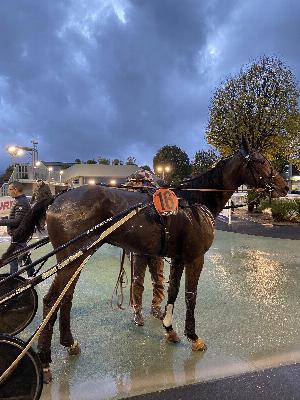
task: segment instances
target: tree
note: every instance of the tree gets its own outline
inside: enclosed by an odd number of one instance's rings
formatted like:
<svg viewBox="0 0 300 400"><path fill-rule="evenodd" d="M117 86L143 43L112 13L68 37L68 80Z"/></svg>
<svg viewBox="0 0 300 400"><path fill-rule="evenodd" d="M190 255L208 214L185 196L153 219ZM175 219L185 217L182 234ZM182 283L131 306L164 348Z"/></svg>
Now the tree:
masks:
<svg viewBox="0 0 300 400"><path fill-rule="evenodd" d="M86 163L87 164L97 164L97 162L93 159L89 159L91 160L87 160Z"/></svg>
<svg viewBox="0 0 300 400"><path fill-rule="evenodd" d="M141 166L138 168L149 171L150 173L154 173L153 172L150 167L151 166L145 165Z"/></svg>
<svg viewBox="0 0 300 400"><path fill-rule="evenodd" d="M264 56L243 69L243 67L237 76L229 79L214 93L210 108L210 117L208 126L206 130L206 137L209 143L218 149L222 155L229 155L238 149L242 134L247 138L251 146L259 150L271 159L280 154L291 160L299 159L299 133L300 123L299 112L297 108L297 99L299 94L293 74L279 58Z"/></svg>
<svg viewBox="0 0 300 400"><path fill-rule="evenodd" d="M82 164L82 161L81 160L77 158L76 160L75 158L75 163L78 164Z"/></svg>
<svg viewBox="0 0 300 400"><path fill-rule="evenodd" d="M131 156L130 155L127 159L125 164L128 165L136 165L136 158Z"/></svg>
<svg viewBox="0 0 300 400"><path fill-rule="evenodd" d="M105 165L110 165L110 159L109 159L102 157L98 157L98 164Z"/></svg>
<svg viewBox="0 0 300 400"><path fill-rule="evenodd" d="M202 150L197 152L196 151L195 157L192 164L192 174L195 175L201 174L205 172L209 169L217 162L218 158L217 154L212 150L204 151L206 150Z"/></svg>
<svg viewBox="0 0 300 400"><path fill-rule="evenodd" d="M167 145L160 148L154 157L153 162L154 171L157 172L157 167L160 166L164 168L166 166L170 167L170 172L164 174L166 180L169 184L172 180L175 183L179 183L185 178L189 176L191 172L191 167L188 155L182 150L178 147L174 145Z"/></svg>
<svg viewBox="0 0 300 400"><path fill-rule="evenodd" d="M118 159L114 159L113 161L112 159L112 165L123 165L123 161Z"/></svg>
<svg viewBox="0 0 300 400"><path fill-rule="evenodd" d="M5 171L0 177L1 182L5 182L9 181L10 178L13 172L13 167L14 169L13 165L11 165L7 167Z"/></svg>

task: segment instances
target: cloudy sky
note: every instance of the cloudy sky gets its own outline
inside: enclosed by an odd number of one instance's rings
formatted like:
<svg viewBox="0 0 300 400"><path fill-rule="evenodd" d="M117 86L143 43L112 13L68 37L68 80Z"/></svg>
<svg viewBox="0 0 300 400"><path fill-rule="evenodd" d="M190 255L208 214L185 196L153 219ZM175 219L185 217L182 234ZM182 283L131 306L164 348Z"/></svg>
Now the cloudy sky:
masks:
<svg viewBox="0 0 300 400"><path fill-rule="evenodd" d="M162 145L175 144L187 152L191 159L197 150L207 148L204 134L208 119L208 109L212 94L221 81L238 71L242 65L264 54L281 56L299 80L300 76L299 40L300 34L300 0L50 0L0 0L0 171L11 162L5 149L8 144L30 145L31 139L38 140L40 159L47 161L74 161L77 157L84 160L101 157L125 159L134 155L139 165L152 164L153 155Z"/></svg>

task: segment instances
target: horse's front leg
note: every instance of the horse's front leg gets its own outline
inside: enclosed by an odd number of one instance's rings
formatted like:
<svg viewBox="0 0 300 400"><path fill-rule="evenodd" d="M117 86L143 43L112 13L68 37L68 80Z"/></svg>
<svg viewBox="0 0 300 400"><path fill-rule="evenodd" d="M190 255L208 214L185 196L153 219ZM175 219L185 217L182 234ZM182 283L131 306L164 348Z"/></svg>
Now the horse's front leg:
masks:
<svg viewBox="0 0 300 400"><path fill-rule="evenodd" d="M166 307L166 311L165 316L163 320L163 325L166 330L166 339L170 342L176 343L180 341L180 339L175 331L172 326L173 320L173 314L174 306L179 290L180 286L180 282L184 266L182 262L178 260L172 259L170 270L169 280L168 295L168 299Z"/></svg>
<svg viewBox="0 0 300 400"><path fill-rule="evenodd" d="M196 335L195 330L195 319L194 314L196 302L198 281L203 267L204 259L204 255L193 262L185 265L185 289L186 311L185 334L188 339L192 341L192 350L206 350L206 346L203 340Z"/></svg>

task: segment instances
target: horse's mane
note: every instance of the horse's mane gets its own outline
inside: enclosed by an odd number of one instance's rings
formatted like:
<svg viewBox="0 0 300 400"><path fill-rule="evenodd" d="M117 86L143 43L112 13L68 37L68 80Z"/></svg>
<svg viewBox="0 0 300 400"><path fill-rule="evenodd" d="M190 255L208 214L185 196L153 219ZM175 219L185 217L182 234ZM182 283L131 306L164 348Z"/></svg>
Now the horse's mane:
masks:
<svg viewBox="0 0 300 400"><path fill-rule="evenodd" d="M211 188L211 185L217 185L221 187L223 178L222 173L222 172L225 162L226 164L229 158L225 158L227 159L221 159L216 165L206 172L193 177L186 180L182 183L181 182L180 187L185 188L199 187L200 184L201 186L206 185Z"/></svg>
<svg viewBox="0 0 300 400"><path fill-rule="evenodd" d="M205 204L214 197L215 198L217 194L212 192L190 191L183 189L197 189L201 188L206 189L224 189L223 182L223 173L224 167L227 163L232 157L233 156L221 160L212 168L206 172L196 176L188 179L181 183L177 188L180 193L180 197L184 198L188 203L198 203Z"/></svg>

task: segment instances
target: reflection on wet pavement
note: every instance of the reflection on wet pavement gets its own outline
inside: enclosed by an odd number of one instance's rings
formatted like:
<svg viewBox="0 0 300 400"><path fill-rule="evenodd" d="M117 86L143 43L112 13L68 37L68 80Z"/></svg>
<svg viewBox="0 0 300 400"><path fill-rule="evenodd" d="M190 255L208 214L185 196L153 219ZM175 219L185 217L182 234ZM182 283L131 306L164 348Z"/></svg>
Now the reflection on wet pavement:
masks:
<svg viewBox="0 0 300 400"><path fill-rule="evenodd" d="M151 300L151 289L150 274L147 275L144 303L145 327L134 327L130 309L116 311L112 310L109 303L118 273L120 250L106 246L97 252L83 272L76 289L76 293L73 303L72 319L73 333L83 346L80 357L68 357L64 348L59 345L58 329L56 325L53 341L53 383L44 387L42 400L62 400L115 399L189 383L289 362L300 361L300 310L299 303L300 271L299 254L296 241L257 237L217 231L215 242L206 256L204 269L200 278L196 311L196 332L207 341L208 350L204 353L191 352L190 344L183 335L185 312L183 281L175 308L174 324L183 341L177 345L167 344L164 339L164 333L160 322L149 315ZM19 336L26 340L41 320L41 308L33 323ZM44 284L38 287L40 306L48 285ZM125 301L129 302L129 288L127 288ZM164 269L167 277L169 269L167 262Z"/></svg>

